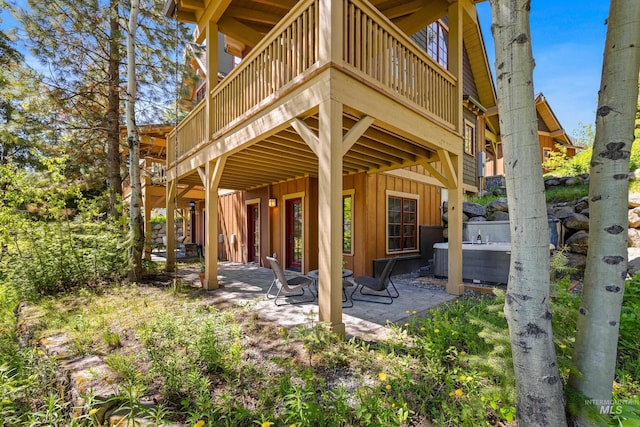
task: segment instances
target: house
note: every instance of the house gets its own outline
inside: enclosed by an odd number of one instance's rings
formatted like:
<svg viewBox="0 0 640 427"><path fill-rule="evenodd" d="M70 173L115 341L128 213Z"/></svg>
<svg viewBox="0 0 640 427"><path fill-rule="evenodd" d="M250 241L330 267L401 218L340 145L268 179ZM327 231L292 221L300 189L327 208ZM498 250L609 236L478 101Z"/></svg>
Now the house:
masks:
<svg viewBox="0 0 640 427"><path fill-rule="evenodd" d="M339 333L344 333L341 302L343 261L356 274L373 274L374 260L391 257L409 258L420 254L418 226L440 226L442 200L448 200L450 223L448 293L462 294L462 202L464 192L477 192L481 185L485 140L498 140L497 118L484 114L497 104L473 0L429 0L420 2L344 0L169 0L164 8L167 16L196 25L196 43L206 45L206 95L167 138L166 198L167 222L171 223L181 187L204 186L204 200L193 199L196 216L196 237L205 244L206 288L217 289L217 262L220 252L235 261L260 263L274 252L287 268L304 272L319 269L319 317ZM223 78L218 80L221 39L227 52L243 59ZM174 269L173 230L168 227L167 270ZM233 192L221 195L222 188Z"/></svg>
<svg viewBox="0 0 640 427"><path fill-rule="evenodd" d="M540 153L541 163L543 163L550 157L551 153L562 153L567 159L575 156L578 147L574 145L572 138L566 132L557 119L546 98L541 92L535 97L535 102L538 121L538 136L540 144ZM504 175L504 167L503 160L502 145L499 140L487 140L485 149L486 155L485 172L487 176ZM543 173L549 171L543 167ZM497 109L492 112L497 115ZM486 114L493 114L489 112Z"/></svg>

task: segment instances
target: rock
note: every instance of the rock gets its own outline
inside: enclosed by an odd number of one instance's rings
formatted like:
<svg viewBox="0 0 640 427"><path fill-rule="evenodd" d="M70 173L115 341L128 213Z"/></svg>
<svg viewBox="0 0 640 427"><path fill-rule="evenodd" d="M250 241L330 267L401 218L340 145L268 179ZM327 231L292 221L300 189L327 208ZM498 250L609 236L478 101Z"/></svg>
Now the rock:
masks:
<svg viewBox="0 0 640 427"><path fill-rule="evenodd" d="M509 216L508 212L498 211L493 211L487 214L487 219L491 221L507 221L509 220Z"/></svg>
<svg viewBox="0 0 640 427"><path fill-rule="evenodd" d="M478 216L470 218L468 222L482 222L487 221L487 218L483 216Z"/></svg>
<svg viewBox="0 0 640 427"><path fill-rule="evenodd" d="M640 248L640 230L633 228L629 228L628 231L628 247L633 248Z"/></svg>
<svg viewBox="0 0 640 427"><path fill-rule="evenodd" d="M590 217L590 209L588 208L583 210L582 210L581 214L585 216Z"/></svg>
<svg viewBox="0 0 640 427"><path fill-rule="evenodd" d="M636 228L640 227L640 207L636 207L628 211L628 224L629 228Z"/></svg>
<svg viewBox="0 0 640 427"><path fill-rule="evenodd" d="M561 185L561 183L559 179L555 178L551 178L549 179L548 179L544 182L545 186L545 188L557 187L557 186Z"/></svg>
<svg viewBox="0 0 640 427"><path fill-rule="evenodd" d="M587 255L588 246L588 233L584 231L580 230L569 237L564 243L569 247L569 251L574 253Z"/></svg>
<svg viewBox="0 0 640 427"><path fill-rule="evenodd" d="M442 237L443 235L443 239L447 240L448 238L448 228L445 227L443 230Z"/></svg>
<svg viewBox="0 0 640 427"><path fill-rule="evenodd" d="M589 218L581 213L575 213L563 219L563 225L567 228L575 230L589 230Z"/></svg>
<svg viewBox="0 0 640 427"><path fill-rule="evenodd" d="M629 193L628 198L628 204L629 208L631 208L640 207L640 193Z"/></svg>
<svg viewBox="0 0 640 427"><path fill-rule="evenodd" d="M575 211L573 206L559 205L552 205L547 208L547 213L548 215L562 220L574 214Z"/></svg>
<svg viewBox="0 0 640 427"><path fill-rule="evenodd" d="M442 218L443 222L448 223L448 211L443 213ZM465 222L469 220L469 217L463 213L462 218L463 222Z"/></svg>
<svg viewBox="0 0 640 427"><path fill-rule="evenodd" d="M637 169L629 173L629 179L638 179L640 176L640 169Z"/></svg>
<svg viewBox="0 0 640 427"><path fill-rule="evenodd" d="M567 266L576 268L582 272L586 266L586 255L570 252L566 252L565 254L567 258Z"/></svg>
<svg viewBox="0 0 640 427"><path fill-rule="evenodd" d="M471 202L463 202L463 213L467 215L467 216L471 218L473 217L484 216L486 215L486 211L485 207L477 203Z"/></svg>
<svg viewBox="0 0 640 427"><path fill-rule="evenodd" d="M486 206L486 210L489 211L495 211L508 212L508 203L506 198L500 198L491 202Z"/></svg>
<svg viewBox="0 0 640 427"><path fill-rule="evenodd" d="M574 206L574 210L579 213L581 213L585 210L589 208L588 197L583 197L576 202Z"/></svg>
<svg viewBox="0 0 640 427"><path fill-rule="evenodd" d="M629 275L633 276L640 271L640 249L636 248L628 248L628 266L627 271Z"/></svg>
<svg viewBox="0 0 640 427"><path fill-rule="evenodd" d="M567 177L564 181L564 185L569 186L577 185L577 184L581 183L577 178L573 177Z"/></svg>

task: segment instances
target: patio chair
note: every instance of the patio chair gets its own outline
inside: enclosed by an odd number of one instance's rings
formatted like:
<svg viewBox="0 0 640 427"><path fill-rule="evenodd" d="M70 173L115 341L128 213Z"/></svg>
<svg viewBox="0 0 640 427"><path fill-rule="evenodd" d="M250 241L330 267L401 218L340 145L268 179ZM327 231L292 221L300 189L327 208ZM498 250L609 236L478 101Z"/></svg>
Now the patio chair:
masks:
<svg viewBox="0 0 640 427"><path fill-rule="evenodd" d="M396 258L390 258L387 262L380 276L376 278L369 276L360 276L352 279L356 286L351 295L351 299L357 301L362 301L386 304L391 304L395 298L399 297L398 291L390 277L396 262ZM359 298L355 296L356 292L359 288L360 295L367 296L367 298ZM366 292L362 292L367 289L377 293ZM393 289L394 293L390 293L390 287Z"/></svg>
<svg viewBox="0 0 640 427"><path fill-rule="evenodd" d="M274 299L275 305L279 306L287 304L298 304L307 302L311 302L315 300L315 296L312 291L308 289L312 297L285 303L278 303L278 298L299 297L305 294L305 288L312 284L313 280L305 276L296 276L288 279L285 275L283 268L275 257L266 257L274 274L274 278L267 292L267 299ZM272 292L273 287L277 288L277 292L273 296Z"/></svg>

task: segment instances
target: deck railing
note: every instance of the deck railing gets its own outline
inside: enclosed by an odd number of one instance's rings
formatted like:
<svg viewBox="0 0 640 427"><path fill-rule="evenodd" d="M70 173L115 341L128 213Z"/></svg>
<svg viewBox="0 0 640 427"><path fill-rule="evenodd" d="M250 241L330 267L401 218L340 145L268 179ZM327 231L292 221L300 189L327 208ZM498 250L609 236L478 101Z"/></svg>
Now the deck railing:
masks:
<svg viewBox="0 0 640 427"><path fill-rule="evenodd" d="M372 79L384 88L393 92L425 109L432 114L455 127L458 103L455 78L434 61L422 50L416 46L409 37L390 24L387 18L363 0L344 0L343 53L343 61L355 71Z"/></svg>
<svg viewBox="0 0 640 427"><path fill-rule="evenodd" d="M214 113L211 131L213 136L279 90L311 67L318 59L319 21L318 0L308 0L298 3L271 31L252 51L211 93L211 103Z"/></svg>
<svg viewBox="0 0 640 427"><path fill-rule="evenodd" d="M457 121L457 104L462 101L456 99L456 79L433 60L406 35L400 31L379 11L365 0L343 0L343 20L342 29L337 29L332 33L343 37L342 55L335 58L320 58L320 0L305 0L296 4L291 10L252 50L249 55L220 82L210 93L211 121L208 136L206 132L206 100L201 101L196 107L177 127L178 158L224 133L237 122L257 111L276 94L311 69L321 61L333 61L385 92L416 105L455 129ZM173 164L175 155L175 133L171 132L168 139L167 165Z"/></svg>

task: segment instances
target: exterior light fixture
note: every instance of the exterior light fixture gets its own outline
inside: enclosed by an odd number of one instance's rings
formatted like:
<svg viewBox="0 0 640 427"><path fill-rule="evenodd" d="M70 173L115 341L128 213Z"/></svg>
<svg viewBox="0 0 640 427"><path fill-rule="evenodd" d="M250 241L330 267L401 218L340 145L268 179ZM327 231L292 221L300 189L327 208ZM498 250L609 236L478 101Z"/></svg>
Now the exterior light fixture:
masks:
<svg viewBox="0 0 640 427"><path fill-rule="evenodd" d="M269 198L268 201L268 206L272 208L277 207L277 199L275 198Z"/></svg>
<svg viewBox="0 0 640 427"><path fill-rule="evenodd" d="M190 209L192 212L195 211L196 202L194 201L190 201L189 204Z"/></svg>

